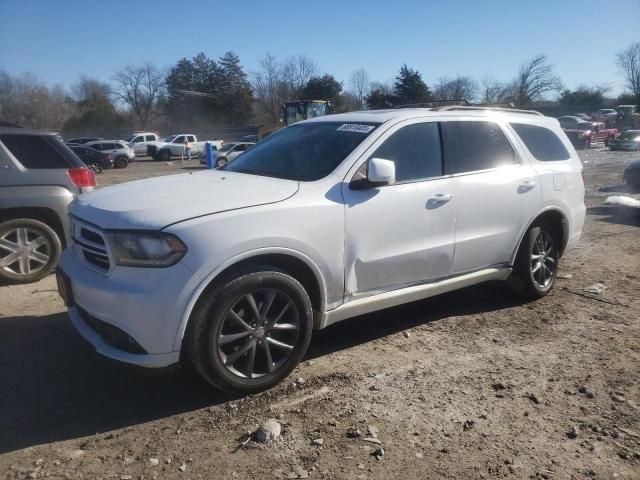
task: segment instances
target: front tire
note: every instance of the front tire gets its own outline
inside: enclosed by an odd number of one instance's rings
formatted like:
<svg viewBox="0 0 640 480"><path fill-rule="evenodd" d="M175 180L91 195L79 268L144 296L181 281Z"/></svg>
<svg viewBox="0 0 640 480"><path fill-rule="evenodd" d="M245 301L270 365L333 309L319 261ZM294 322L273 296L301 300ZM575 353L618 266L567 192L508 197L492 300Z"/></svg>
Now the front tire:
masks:
<svg viewBox="0 0 640 480"><path fill-rule="evenodd" d="M0 223L0 282L16 284L32 283L38 281L51 273L55 268L62 249L60 239L54 230L43 222L31 219L17 219Z"/></svg>
<svg viewBox="0 0 640 480"><path fill-rule="evenodd" d="M220 168L225 166L229 163L228 162L227 158L223 157L222 158L218 158L216 161L216 168Z"/></svg>
<svg viewBox="0 0 640 480"><path fill-rule="evenodd" d="M511 291L520 297L531 300L541 298L547 294L553 287L556 281L559 262L559 244L555 232L545 224L534 224L529 229L522 240L511 275L506 281Z"/></svg>
<svg viewBox="0 0 640 480"><path fill-rule="evenodd" d="M226 276L207 292L196 309L185 340L188 356L197 371L212 385L227 392L237 394L251 394L271 388L287 376L301 361L308 347L312 330L312 309L310 299L300 282L284 272L269 266L249 268Z"/></svg>
<svg viewBox="0 0 640 480"><path fill-rule="evenodd" d="M171 154L170 150L163 150L159 152L159 159L162 161L169 161L171 158Z"/></svg>
<svg viewBox="0 0 640 480"><path fill-rule="evenodd" d="M116 158L114 164L116 168L118 168L122 169L127 167L128 165L128 158L123 156L121 156Z"/></svg>

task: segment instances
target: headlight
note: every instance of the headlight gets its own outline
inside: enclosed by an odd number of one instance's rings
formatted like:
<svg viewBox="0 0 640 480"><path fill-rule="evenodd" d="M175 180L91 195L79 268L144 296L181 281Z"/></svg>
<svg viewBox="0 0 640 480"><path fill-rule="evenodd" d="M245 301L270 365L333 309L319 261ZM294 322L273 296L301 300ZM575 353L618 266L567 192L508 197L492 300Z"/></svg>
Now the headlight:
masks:
<svg viewBox="0 0 640 480"><path fill-rule="evenodd" d="M111 248L116 264L123 266L148 267L166 267L174 265L183 257L187 250L183 242L174 235L158 232L112 232L108 234Z"/></svg>

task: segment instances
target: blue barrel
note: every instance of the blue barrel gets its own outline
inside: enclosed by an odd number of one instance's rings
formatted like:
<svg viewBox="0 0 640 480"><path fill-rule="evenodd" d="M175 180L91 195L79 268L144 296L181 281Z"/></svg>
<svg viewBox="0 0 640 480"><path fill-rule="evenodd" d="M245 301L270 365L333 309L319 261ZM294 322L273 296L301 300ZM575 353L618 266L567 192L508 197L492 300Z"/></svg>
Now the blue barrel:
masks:
<svg viewBox="0 0 640 480"><path fill-rule="evenodd" d="M213 151L213 145L211 142L207 141L206 143L205 141L205 152L207 168L210 169L216 168L215 167Z"/></svg>

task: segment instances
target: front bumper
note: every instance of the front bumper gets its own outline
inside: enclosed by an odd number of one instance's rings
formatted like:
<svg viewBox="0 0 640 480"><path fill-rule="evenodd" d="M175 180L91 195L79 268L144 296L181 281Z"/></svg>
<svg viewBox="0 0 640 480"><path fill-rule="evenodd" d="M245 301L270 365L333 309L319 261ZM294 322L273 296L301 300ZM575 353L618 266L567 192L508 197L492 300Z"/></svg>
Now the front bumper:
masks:
<svg viewBox="0 0 640 480"><path fill-rule="evenodd" d="M83 338L95 348L96 352L108 358L125 363L147 368L163 368L175 364L179 361L180 352L172 352L161 354L136 354L127 352L109 345L96 331L89 327L80 314L77 306L68 308L68 315L73 325Z"/></svg>
<svg viewBox="0 0 640 480"><path fill-rule="evenodd" d="M68 248L62 254L59 267L69 279L74 303L68 309L69 317L77 330L100 354L115 360L149 368L162 368L176 363L179 359L181 342L176 339L189 302L200 281L190 270L180 263L168 268L144 268L116 267L107 275L93 270L85 265L72 248ZM139 349L117 348L118 344L100 328L95 328L101 324L106 324L121 332L135 341Z"/></svg>

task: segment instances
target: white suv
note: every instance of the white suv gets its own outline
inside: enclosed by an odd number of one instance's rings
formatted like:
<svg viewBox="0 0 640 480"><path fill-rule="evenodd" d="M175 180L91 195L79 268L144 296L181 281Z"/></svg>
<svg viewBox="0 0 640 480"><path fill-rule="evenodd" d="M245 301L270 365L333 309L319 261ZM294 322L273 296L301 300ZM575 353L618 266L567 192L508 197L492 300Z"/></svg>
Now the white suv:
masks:
<svg viewBox="0 0 640 480"><path fill-rule="evenodd" d="M490 280L504 280L517 293L532 300L543 296L554 286L561 255L580 237L585 215L581 161L556 120L533 112L444 107L439 109L405 109L351 113L314 118L285 128L261 142L222 169L155 178L104 188L81 197L70 206L73 244L62 254L59 287L74 326L104 356L145 367L166 367L187 358L210 383L227 391L249 393L269 388L287 376L304 356L313 330L348 318Z"/></svg>

